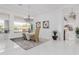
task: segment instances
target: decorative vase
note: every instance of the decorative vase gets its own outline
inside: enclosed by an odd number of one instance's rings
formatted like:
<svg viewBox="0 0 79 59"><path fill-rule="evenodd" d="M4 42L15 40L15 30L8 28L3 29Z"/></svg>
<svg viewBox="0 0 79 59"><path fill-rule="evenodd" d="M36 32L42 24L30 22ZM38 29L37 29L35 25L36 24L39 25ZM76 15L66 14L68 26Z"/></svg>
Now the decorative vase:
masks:
<svg viewBox="0 0 79 59"><path fill-rule="evenodd" d="M58 36L57 35L57 31L53 31L53 34L55 35L52 36L53 40L57 40Z"/></svg>
<svg viewBox="0 0 79 59"><path fill-rule="evenodd" d="M53 40L57 40L58 36L52 36Z"/></svg>

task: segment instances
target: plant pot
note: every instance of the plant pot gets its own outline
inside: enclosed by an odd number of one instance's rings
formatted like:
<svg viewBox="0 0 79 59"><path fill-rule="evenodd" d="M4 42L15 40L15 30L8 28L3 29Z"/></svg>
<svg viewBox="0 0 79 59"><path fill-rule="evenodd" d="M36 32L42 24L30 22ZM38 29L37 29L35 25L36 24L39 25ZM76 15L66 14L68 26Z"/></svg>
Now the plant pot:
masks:
<svg viewBox="0 0 79 59"><path fill-rule="evenodd" d="M52 36L53 40L57 40L58 36Z"/></svg>
<svg viewBox="0 0 79 59"><path fill-rule="evenodd" d="M79 34L76 34L76 37L79 38Z"/></svg>

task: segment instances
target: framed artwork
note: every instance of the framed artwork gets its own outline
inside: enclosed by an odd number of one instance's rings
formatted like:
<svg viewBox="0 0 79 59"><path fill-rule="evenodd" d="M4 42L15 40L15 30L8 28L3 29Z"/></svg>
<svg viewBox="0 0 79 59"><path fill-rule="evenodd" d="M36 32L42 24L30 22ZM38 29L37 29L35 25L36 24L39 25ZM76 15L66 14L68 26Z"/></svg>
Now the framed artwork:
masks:
<svg viewBox="0 0 79 59"><path fill-rule="evenodd" d="M43 21L43 28L49 28L49 21Z"/></svg>
<svg viewBox="0 0 79 59"><path fill-rule="evenodd" d="M41 22L36 22L36 28L41 28Z"/></svg>

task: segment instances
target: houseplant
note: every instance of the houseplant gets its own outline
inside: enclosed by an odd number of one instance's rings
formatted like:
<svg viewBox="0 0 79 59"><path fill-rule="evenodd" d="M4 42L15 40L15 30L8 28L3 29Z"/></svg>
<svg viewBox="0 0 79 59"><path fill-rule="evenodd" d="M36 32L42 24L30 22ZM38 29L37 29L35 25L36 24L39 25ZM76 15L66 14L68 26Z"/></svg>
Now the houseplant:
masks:
<svg viewBox="0 0 79 59"><path fill-rule="evenodd" d="M76 31L76 37L79 38L79 27L77 27L75 33Z"/></svg>

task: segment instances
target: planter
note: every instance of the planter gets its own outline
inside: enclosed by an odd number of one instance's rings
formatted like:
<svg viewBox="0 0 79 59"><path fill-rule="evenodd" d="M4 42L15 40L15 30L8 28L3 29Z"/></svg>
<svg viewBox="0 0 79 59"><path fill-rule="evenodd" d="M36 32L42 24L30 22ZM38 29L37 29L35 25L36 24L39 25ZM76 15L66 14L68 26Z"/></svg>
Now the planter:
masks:
<svg viewBox="0 0 79 59"><path fill-rule="evenodd" d="M53 40L57 40L58 36L52 36Z"/></svg>
<svg viewBox="0 0 79 59"><path fill-rule="evenodd" d="M53 37L52 35L53 40L57 40L58 36L57 35L57 31L53 31Z"/></svg>
<svg viewBox="0 0 79 59"><path fill-rule="evenodd" d="M79 34L76 34L76 37L79 38Z"/></svg>
<svg viewBox="0 0 79 59"><path fill-rule="evenodd" d="M76 37L79 38L79 27L77 27L75 33L76 33Z"/></svg>

